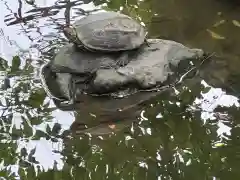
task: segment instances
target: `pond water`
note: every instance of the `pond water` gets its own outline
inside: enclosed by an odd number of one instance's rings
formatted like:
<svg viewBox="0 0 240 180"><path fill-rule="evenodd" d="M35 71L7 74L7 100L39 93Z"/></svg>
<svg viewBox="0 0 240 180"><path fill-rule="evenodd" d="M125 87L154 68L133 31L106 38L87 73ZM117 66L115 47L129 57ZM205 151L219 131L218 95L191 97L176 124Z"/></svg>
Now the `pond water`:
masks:
<svg viewBox="0 0 240 180"><path fill-rule="evenodd" d="M0 136L1 179L91 179L95 180L106 179L132 179L143 180L164 179L192 179L197 180L210 179L214 180L235 179L240 179L240 123L239 100L240 84L238 80L240 76L240 3L236 0L172 0L168 1L150 0L84 0L80 1L64 0L10 0L0 0L1 13L0 18L0 43L1 94L0 105L1 109ZM58 49L67 42L61 28L88 14L107 10L120 11L135 18L146 27L149 37L173 40L181 43L189 47L202 49L206 52L215 54L213 58L206 59L203 65L197 69L191 77L185 78L183 82L161 93L139 107L135 108L129 108L123 113L101 114L103 100L87 102L80 111L62 111L56 108L51 99L47 97L41 85L39 77L39 69L42 64L51 60ZM109 106L115 106L112 101ZM114 118L119 120L113 122Z"/></svg>

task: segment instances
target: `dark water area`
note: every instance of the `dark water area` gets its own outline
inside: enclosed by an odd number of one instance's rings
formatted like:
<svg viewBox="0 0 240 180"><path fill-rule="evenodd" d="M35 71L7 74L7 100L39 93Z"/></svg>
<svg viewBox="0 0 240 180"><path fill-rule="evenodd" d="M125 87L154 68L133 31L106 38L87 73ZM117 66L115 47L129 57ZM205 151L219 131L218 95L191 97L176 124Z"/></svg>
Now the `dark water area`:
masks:
<svg viewBox="0 0 240 180"><path fill-rule="evenodd" d="M188 179L193 180L240 180L240 114L239 110L240 80L240 4L238 0L170 0L166 1L160 0L97 0L93 1L87 0L79 1L65 0L61 1L55 0L17 0L0 0L1 13L0 18L0 68L1 72L0 105L1 110L0 131L0 156L1 160L0 173L1 179L11 179L32 180L51 179L66 180L70 179L117 180L151 180L155 179L168 180ZM111 111L118 103L114 101L97 100L86 97L85 103L77 111L64 111L57 109L42 87L39 77L39 69L42 64L52 60L59 48L68 42L61 30L83 16L103 10L119 11L132 17L145 25L149 37L173 40L192 48L199 48L213 55L195 68L193 73L178 84L144 102L144 97L133 97L124 102L122 111ZM128 106L129 102L136 102L137 106Z"/></svg>

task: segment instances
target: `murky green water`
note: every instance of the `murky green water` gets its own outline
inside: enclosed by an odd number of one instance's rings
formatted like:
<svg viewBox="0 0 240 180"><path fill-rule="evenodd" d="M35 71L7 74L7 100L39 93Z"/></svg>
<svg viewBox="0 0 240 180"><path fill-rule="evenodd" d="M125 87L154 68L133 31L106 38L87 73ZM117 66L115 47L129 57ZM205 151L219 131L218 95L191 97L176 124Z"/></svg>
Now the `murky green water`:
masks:
<svg viewBox="0 0 240 180"><path fill-rule="evenodd" d="M114 180L121 179L127 180L180 179L199 180L208 179L216 180L232 179L240 180L240 124L239 101L240 85L239 81L240 53L240 8L239 1L215 0L171 0L167 1L151 0L111 0L107 1L97 0L93 2L89 0L77 1L63 1L5 0L0 0L1 13L0 17L1 35L0 39L1 77L0 105L1 109L0 136L1 179L61 179L65 180L72 179ZM148 31L150 37L174 40L190 47L201 48L207 52L214 53L214 57L206 60L202 66L198 68L191 77L185 78L183 82L168 91L163 92L154 98L135 107L126 107L126 111L120 112L103 111L103 106L112 107L116 105L115 101L106 103L102 100L94 101L88 98L79 111L71 112L64 112L56 108L47 96L41 86L38 73L40 65L52 59L55 53L66 41L61 29L65 25L70 23L81 16L102 9L120 11L133 17L144 23ZM109 130L113 130L117 133L108 134Z"/></svg>

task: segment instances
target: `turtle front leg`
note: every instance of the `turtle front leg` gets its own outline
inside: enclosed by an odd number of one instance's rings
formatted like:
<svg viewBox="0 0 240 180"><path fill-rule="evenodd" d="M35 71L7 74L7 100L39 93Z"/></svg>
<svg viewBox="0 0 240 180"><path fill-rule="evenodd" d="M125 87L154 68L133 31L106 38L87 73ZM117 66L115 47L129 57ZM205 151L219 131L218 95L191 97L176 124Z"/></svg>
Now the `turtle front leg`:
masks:
<svg viewBox="0 0 240 180"><path fill-rule="evenodd" d="M144 43L149 47L150 47L150 44L147 39L144 39Z"/></svg>
<svg viewBox="0 0 240 180"><path fill-rule="evenodd" d="M120 66L121 67L127 65L130 61L128 53L124 52L125 53L122 53L118 59L116 61L116 66L119 67Z"/></svg>

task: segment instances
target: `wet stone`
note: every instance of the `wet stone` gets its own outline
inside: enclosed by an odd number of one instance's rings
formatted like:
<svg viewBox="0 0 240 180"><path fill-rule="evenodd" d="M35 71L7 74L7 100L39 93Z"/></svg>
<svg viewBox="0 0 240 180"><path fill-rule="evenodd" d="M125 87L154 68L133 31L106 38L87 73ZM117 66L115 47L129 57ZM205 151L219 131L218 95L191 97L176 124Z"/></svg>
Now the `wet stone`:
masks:
<svg viewBox="0 0 240 180"><path fill-rule="evenodd" d="M170 75L174 74L170 67L177 66L181 61L195 59L203 57L204 53L201 49L192 49L185 46L183 44L168 40L156 39L148 39L149 46L146 45L134 51L128 51L116 53L105 53L82 51L77 50L72 44L67 45L62 48L56 56L53 62L51 62L51 67L52 71L56 72L58 77L56 80L59 85L61 93L69 100L70 92L74 92L69 88L76 87L76 92L82 93L82 92L102 94L103 93L108 93L128 88L147 89L153 88L160 85L166 81ZM128 58L129 63L125 66L121 66L116 62L120 56L124 58ZM70 76L75 77L73 82ZM77 83L73 87L71 83Z"/></svg>

